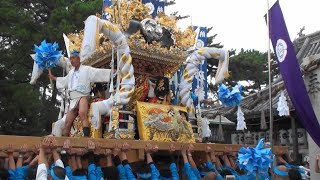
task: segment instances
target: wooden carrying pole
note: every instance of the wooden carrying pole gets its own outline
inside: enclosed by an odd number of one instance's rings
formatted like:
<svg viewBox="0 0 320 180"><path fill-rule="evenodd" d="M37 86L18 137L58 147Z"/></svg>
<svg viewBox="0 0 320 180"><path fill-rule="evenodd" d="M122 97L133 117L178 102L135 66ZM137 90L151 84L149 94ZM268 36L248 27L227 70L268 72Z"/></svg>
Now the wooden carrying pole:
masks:
<svg viewBox="0 0 320 180"><path fill-rule="evenodd" d="M126 142L131 146L131 150L143 151L148 143L152 144L153 146L158 145L159 150L170 151L170 145L173 144L178 152L184 146L191 143L167 142L146 141L142 140L132 140L110 139L79 138L69 137L55 137L58 147L63 147L64 142L69 139L70 143L70 147L79 148L87 148L87 144L89 140L94 142L98 142L102 144L101 148L106 149L110 149L114 148L114 145L117 144L121 145ZM18 152L23 145L26 144L31 148L33 148L37 145L41 143L44 137L20 136L0 135L0 143L3 147L9 144L12 144L15 152ZM244 147L244 145L232 144L215 144L207 143L209 144L201 143L194 143L194 150L200 152L205 152L207 146L210 146L213 151L220 152L224 152L226 146L229 147L231 152L238 152L241 147ZM280 152L286 152L288 149L288 147L282 146L274 146L274 154L278 154ZM137 158L132 158L135 159Z"/></svg>

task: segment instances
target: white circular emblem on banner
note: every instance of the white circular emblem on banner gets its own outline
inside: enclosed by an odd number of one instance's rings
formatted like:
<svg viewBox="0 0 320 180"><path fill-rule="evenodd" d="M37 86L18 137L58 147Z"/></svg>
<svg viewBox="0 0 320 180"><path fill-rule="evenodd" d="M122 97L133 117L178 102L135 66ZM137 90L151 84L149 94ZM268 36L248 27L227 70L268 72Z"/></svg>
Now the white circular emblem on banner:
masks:
<svg viewBox="0 0 320 180"><path fill-rule="evenodd" d="M148 3L146 3L145 6L147 6L149 9L149 15L153 15L151 14L153 13L155 9L154 5L150 2Z"/></svg>
<svg viewBox="0 0 320 180"><path fill-rule="evenodd" d="M277 41L276 48L276 54L279 61L279 62L283 62L285 60L287 53L287 46L286 42L282 39L278 39Z"/></svg>
<svg viewBox="0 0 320 180"><path fill-rule="evenodd" d="M159 6L157 9L157 14L162 13L160 12L164 12L163 7Z"/></svg>
<svg viewBox="0 0 320 180"><path fill-rule="evenodd" d="M196 49L200 49L200 48L204 47L204 42L200 39L198 39L196 43Z"/></svg>

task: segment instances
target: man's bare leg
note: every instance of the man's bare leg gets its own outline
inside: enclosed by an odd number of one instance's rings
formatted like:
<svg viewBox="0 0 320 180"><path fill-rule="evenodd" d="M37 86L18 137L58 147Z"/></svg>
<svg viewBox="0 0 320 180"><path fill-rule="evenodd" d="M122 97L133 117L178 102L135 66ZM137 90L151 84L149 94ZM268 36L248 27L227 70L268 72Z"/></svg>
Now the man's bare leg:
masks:
<svg viewBox="0 0 320 180"><path fill-rule="evenodd" d="M83 97L80 99L79 106L79 114L78 112L81 122L82 122L83 132L83 133L85 137L89 137L90 135L90 130L88 118L88 97Z"/></svg>
<svg viewBox="0 0 320 180"><path fill-rule="evenodd" d="M77 110L73 110L75 109L72 110L68 112L66 117L65 126L63 130L63 136L64 136L68 137L70 133L72 125L74 121L77 116Z"/></svg>

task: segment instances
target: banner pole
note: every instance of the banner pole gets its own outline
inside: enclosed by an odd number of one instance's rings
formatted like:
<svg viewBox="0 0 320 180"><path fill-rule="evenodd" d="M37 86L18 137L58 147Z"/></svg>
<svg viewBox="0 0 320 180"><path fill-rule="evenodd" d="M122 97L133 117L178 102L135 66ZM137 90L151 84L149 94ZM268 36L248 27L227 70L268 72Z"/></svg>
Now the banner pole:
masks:
<svg viewBox="0 0 320 180"><path fill-rule="evenodd" d="M269 110L270 130L269 137L271 149L273 149L273 144L274 146L273 139L273 121L272 104L272 83L271 60L270 43L270 25L269 8L269 0L267 0L267 16L268 38L268 66L269 84Z"/></svg>

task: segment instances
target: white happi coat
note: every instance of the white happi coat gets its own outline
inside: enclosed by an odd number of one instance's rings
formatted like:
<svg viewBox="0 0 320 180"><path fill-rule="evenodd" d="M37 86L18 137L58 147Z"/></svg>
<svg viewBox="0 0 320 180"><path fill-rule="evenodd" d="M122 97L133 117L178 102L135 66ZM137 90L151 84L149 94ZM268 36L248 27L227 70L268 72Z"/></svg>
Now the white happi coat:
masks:
<svg viewBox="0 0 320 180"><path fill-rule="evenodd" d="M63 91L64 88L67 88L68 92L70 96L70 110L74 109L77 105L81 97L88 96L90 95L91 88L90 83L97 82L108 82L110 81L111 71L110 69L104 69L94 68L90 66L80 65L79 69L78 70L78 76L76 79L73 77L75 72L75 68L73 67L65 77L57 77L56 84L56 86L59 91ZM77 82L72 82L72 81L76 81Z"/></svg>

